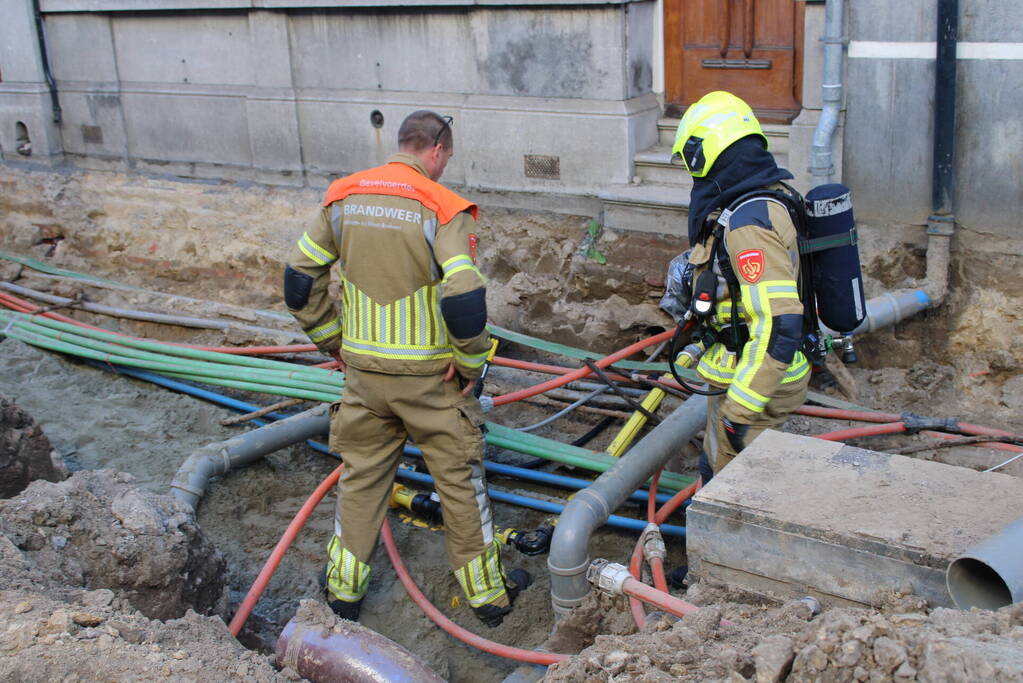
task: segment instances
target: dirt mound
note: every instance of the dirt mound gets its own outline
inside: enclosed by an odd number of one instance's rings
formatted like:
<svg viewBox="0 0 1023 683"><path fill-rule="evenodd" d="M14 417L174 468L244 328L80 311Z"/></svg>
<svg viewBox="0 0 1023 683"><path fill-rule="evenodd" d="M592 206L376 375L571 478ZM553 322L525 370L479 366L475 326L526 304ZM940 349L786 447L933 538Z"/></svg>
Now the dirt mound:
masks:
<svg viewBox="0 0 1023 683"><path fill-rule="evenodd" d="M0 498L9 498L19 493L32 481L39 479L54 482L60 481L68 476L67 469L40 428L30 416L16 405L13 400L0 395Z"/></svg>
<svg viewBox="0 0 1023 683"><path fill-rule="evenodd" d="M36 480L17 497L0 502L0 547L5 560L0 566L0 585L11 588L33 589L38 586L60 592L64 587L107 588L152 619L181 617L190 607L204 613L223 608L224 594L224 559L200 531L191 511L168 495L159 495L139 489L130 474L101 470L78 472L59 484Z"/></svg>
<svg viewBox="0 0 1023 683"><path fill-rule="evenodd" d="M704 606L698 614L679 621L666 617L650 619L641 634L597 636L591 646L569 661L550 667L545 682L595 681L755 681L762 683L781 681L1020 681L1023 674L1023 605L1019 604L999 610L966 612L941 608L928 613L921 600L908 596L893 596L885 612L837 607L815 617L805 603L795 600L775 607L724 602ZM686 596L699 601L701 592L698 587Z"/></svg>
<svg viewBox="0 0 1023 683"><path fill-rule="evenodd" d="M217 680L273 681L288 679L277 674L265 656L247 650L232 637L221 619L201 616L190 610L182 618L163 622L119 610L113 591L103 589L92 591L79 591L66 602L60 602L33 592L0 590L0 655L0 680L27 682L93 680L148 681L161 678L184 681Z"/></svg>

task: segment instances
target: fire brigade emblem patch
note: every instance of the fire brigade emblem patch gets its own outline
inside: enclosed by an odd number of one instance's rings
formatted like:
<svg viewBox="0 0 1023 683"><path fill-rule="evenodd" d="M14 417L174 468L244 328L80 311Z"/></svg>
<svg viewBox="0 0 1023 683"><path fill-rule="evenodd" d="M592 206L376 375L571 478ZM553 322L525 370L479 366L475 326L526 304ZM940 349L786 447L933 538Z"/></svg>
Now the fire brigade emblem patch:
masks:
<svg viewBox="0 0 1023 683"><path fill-rule="evenodd" d="M750 249L738 253L736 257L739 272L748 283L756 283L760 278L764 270L764 254L762 250L756 249Z"/></svg>
<svg viewBox="0 0 1023 683"><path fill-rule="evenodd" d="M469 254L473 264L476 264L476 255L478 240L478 236L474 233L470 233L468 238L469 244Z"/></svg>

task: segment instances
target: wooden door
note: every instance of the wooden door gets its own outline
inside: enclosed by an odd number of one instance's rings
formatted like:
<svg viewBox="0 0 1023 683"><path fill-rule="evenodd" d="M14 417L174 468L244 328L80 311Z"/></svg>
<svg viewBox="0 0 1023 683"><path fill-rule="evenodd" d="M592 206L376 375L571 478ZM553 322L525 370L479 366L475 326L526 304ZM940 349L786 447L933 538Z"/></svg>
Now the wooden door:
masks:
<svg viewBox="0 0 1023 683"><path fill-rule="evenodd" d="M727 90L746 100L763 122L788 123L800 112L804 3L798 0L664 0L665 89L666 113L670 116L680 116L688 106L712 90Z"/></svg>

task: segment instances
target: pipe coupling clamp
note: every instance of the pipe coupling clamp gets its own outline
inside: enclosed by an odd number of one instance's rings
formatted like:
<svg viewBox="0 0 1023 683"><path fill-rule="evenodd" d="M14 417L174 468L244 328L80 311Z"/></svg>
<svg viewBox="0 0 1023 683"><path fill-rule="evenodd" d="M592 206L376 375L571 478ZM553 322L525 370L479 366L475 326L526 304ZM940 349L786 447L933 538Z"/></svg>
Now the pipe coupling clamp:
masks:
<svg viewBox="0 0 1023 683"><path fill-rule="evenodd" d="M643 546L644 557L648 562L656 558L663 560L666 558L666 546L658 526L654 523L649 523L641 535Z"/></svg>
<svg viewBox="0 0 1023 683"><path fill-rule="evenodd" d="M631 576L627 567L604 559L595 559L587 570L587 580L599 590L615 595L624 595L624 584Z"/></svg>

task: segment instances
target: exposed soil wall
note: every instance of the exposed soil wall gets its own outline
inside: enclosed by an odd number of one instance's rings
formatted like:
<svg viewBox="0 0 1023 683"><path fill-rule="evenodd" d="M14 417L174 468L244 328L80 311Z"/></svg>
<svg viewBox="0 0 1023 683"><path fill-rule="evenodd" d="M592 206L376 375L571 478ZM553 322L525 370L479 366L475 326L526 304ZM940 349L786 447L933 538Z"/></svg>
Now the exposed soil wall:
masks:
<svg viewBox="0 0 1023 683"><path fill-rule="evenodd" d="M50 262L162 290L281 311L280 278L285 258L320 203L319 191L211 182L197 182L100 172L27 170L4 166L0 168L0 248L45 258ZM491 320L501 325L540 333L547 338L606 352L634 339L644 330L669 328L671 320L657 309L667 262L684 246L678 238L605 230L595 244L608 259L605 266L587 258L582 249L589 217L481 207L479 264L491 283L488 293ZM963 229L954 237L950 297L943 307L861 340L862 367L907 367L922 356L943 363L957 363L968 356L997 370L1023 363L1023 343L1016 339L1023 292L1017 273L1023 265L1023 242ZM905 226L860 226L860 247L868 298L894 289L922 286L926 257L923 228Z"/></svg>
<svg viewBox="0 0 1023 683"><path fill-rule="evenodd" d="M44 681L69 675L75 655L102 677L275 678L264 657L243 651L218 619L185 613L190 608L223 616L231 615L290 518L336 463L299 444L214 482L198 510L198 524L163 494L177 467L192 450L238 433L218 423L230 413L177 394L7 340L0 343L0 394L13 395L76 475L62 483L37 482L0 507L0 631L0 652L0 676ZM0 166L0 249L154 290L198 298L192 302L44 278L0 260L0 279L116 305L230 319L250 325L280 324L253 309L284 312L279 289L283 260L320 201L314 191L209 183L92 172L27 170ZM1023 628L1017 611L960 622L904 601L900 610L917 614L903 626L890 613L828 613L809 621L792 606L762 606L696 590L690 599L716 608L696 623L659 622L636 636L623 603L597 600L546 646L565 653L589 647L579 659L550 671L551 680L783 679L858 680L935 670L938 662L977 676L1021 675L1018 661L1009 656L984 669L969 652L1002 652ZM816 388L877 409L943 415L1012 430L1023 402L1019 372L1023 346L1014 339L1023 292L1013 274L1023 249L980 234L963 232L953 247L952 291L944 307L861 339L859 367L833 366L837 385ZM682 246L678 241L637 233L604 231L597 243L608 264L588 260L581 248L589 217L482 208L480 265L489 279L490 320L500 325L600 352L613 350L672 323L657 307L666 263ZM456 643L429 623L406 597L383 553L377 553L362 622L413 651L442 676L455 681L501 680L515 665ZM266 652L301 600L320 597L316 582L332 527L332 510L324 502L286 557L242 635L243 643ZM450 573L440 534L404 515L393 527L401 550L427 595L455 621L479 631ZM865 227L860 232L868 294L919 285L927 263L919 229ZM545 560L507 551L507 565L527 567L537 579L502 626L484 635L523 648L541 647L553 627ZM213 344L266 341L241 329L205 332L71 312L79 320L146 337ZM957 447L920 455L981 469L1001 462L1009 454ZM631 534L601 531L590 546L592 554L624 562L635 539ZM492 419L514 427L550 416L550 407L539 401L496 409ZM578 413L535 431L566 442L589 430L598 417ZM547 515L497 505L498 527L535 528ZM501 393L541 379L493 369L488 393ZM793 416L786 428L806 435L846 426ZM867 449L906 445L924 437L900 436L856 442ZM491 477L491 483L511 492L550 496L520 481ZM27 425L10 431L0 446L35 439ZM739 631L716 627L715 614L744 621ZM669 541L669 568L684 560L682 544ZM1023 458L1003 471L1023 475ZM589 445L602 449L614 430ZM33 440L37 461L47 447ZM92 472L105 467L132 475ZM691 456L677 466L692 471ZM510 458L492 448L489 457Z"/></svg>

